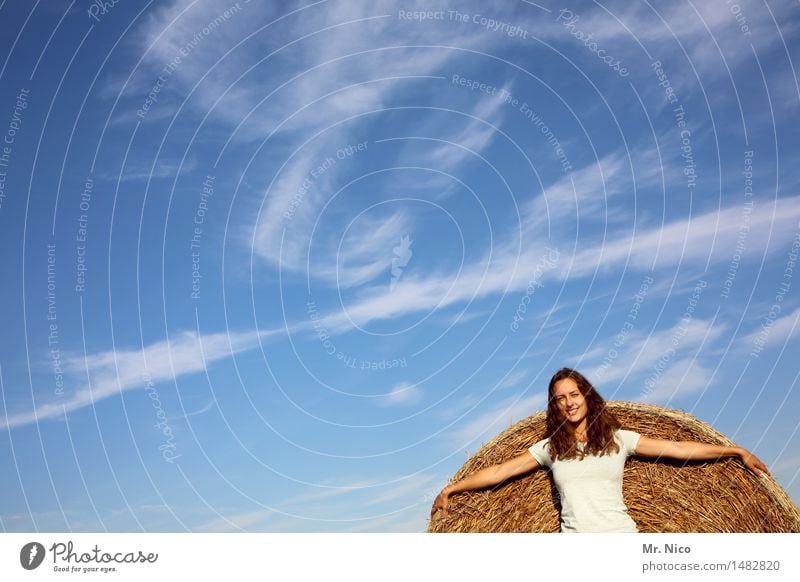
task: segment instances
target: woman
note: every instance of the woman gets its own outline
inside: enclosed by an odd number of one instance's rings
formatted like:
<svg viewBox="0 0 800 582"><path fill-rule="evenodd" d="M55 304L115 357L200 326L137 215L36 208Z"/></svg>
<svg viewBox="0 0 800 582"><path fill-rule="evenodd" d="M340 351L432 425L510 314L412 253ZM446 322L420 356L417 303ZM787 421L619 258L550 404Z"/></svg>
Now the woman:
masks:
<svg viewBox="0 0 800 582"><path fill-rule="evenodd" d="M541 466L549 466L561 499L561 532L638 532L623 500L622 485L623 469L627 457L634 454L643 457L685 460L711 460L726 457L739 457L745 465L760 476L768 473L766 467L759 459L743 448L723 446L687 441L672 441L649 438L632 431L622 430L618 421L606 410L604 400L584 376L570 368L563 368L554 375L549 384L546 426L549 437L536 443L524 453L508 461L485 468L468 477L445 487L435 500L431 512L431 518L440 509L446 518L451 494L495 485L515 476L527 473Z"/></svg>

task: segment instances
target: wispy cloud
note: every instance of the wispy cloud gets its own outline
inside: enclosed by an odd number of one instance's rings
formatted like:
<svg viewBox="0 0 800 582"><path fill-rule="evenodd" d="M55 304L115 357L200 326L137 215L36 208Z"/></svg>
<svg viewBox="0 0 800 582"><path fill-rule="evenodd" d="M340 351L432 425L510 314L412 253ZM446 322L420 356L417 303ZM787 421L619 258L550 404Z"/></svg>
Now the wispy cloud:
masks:
<svg viewBox="0 0 800 582"><path fill-rule="evenodd" d="M726 66L732 68L743 60L752 57L752 52L740 50L743 42L752 43L760 53L781 41L771 14L780 23L791 21L792 2L778 1L768 10L756 0L744 0L738 3L740 16L745 18L748 32L742 30L736 15L728 4L696 3L690 6L668 3L657 6L650 4L617 3L613 5L572 9L578 19L571 24L586 35L592 34L597 43L604 43L604 48L618 50L641 43L654 54L653 45L658 47L657 56L664 62L677 62L683 68L688 57L691 66L704 76L728 76ZM541 35L551 41L577 45L580 41L576 39L562 25L542 28ZM683 73L687 80L694 75L691 67ZM789 25L784 35L796 30L796 26ZM682 81L674 84L683 86Z"/></svg>
<svg viewBox="0 0 800 582"><path fill-rule="evenodd" d="M325 262L317 260L309 273L312 277L325 279L341 288L348 288L368 282L381 275L385 277L385 285L388 287L394 247L398 245L402 237L412 232L412 225L405 211L398 211L386 216L363 216L350 224L340 241L332 240L327 244L320 242L317 246L333 251L326 255L330 258Z"/></svg>
<svg viewBox="0 0 800 582"><path fill-rule="evenodd" d="M497 390L512 387L518 384L523 380L530 375L528 371L522 370L518 370L514 372L509 372L504 378L500 380L497 386Z"/></svg>
<svg viewBox="0 0 800 582"><path fill-rule="evenodd" d="M655 185L660 182L663 164L658 162L657 153L653 150L631 152L631 157L621 152L609 153L595 163L589 164L572 172L545 188L544 192L523 206L523 225L530 233L542 232L546 225L551 224L556 227L565 219L591 221L602 223L624 219L630 220L634 217L629 202L629 196L636 193L636 188Z"/></svg>
<svg viewBox="0 0 800 582"><path fill-rule="evenodd" d="M434 483L441 483L441 477L433 474L421 473L402 478L401 480L389 487L382 488L374 494L369 496L365 505L376 505L381 503L392 502L411 499L414 502L422 502Z"/></svg>
<svg viewBox="0 0 800 582"><path fill-rule="evenodd" d="M418 173L396 175L393 187L409 190L425 189L436 201L446 198L458 184L452 177L460 166L469 163L485 165L479 158L499 136L498 129L502 126L508 110L500 96L503 91L510 92L511 84L498 88L498 95L489 97L484 95L464 106L454 106L425 110L425 115L411 127L407 129L399 136L391 139L405 143L396 157L403 166L431 169L421 181Z"/></svg>
<svg viewBox="0 0 800 582"><path fill-rule="evenodd" d="M799 335L800 335L800 307L789 314L778 318L771 322L770 326L766 328L761 327L755 331L741 338L739 343L748 348L752 348L757 339L764 346L768 346L783 345Z"/></svg>
<svg viewBox="0 0 800 582"><path fill-rule="evenodd" d="M140 163L126 168L119 177L119 181L154 180L172 178L189 173L198 167L197 158L191 157L184 161L159 159L154 163L142 164ZM114 175L106 175L105 178L113 180L117 180L118 176Z"/></svg>
<svg viewBox="0 0 800 582"><path fill-rule="evenodd" d="M35 397L31 411L13 412L0 422L0 428L10 429L47 419L63 417L67 413L96 404L101 401L129 390L144 387L148 379L155 384L202 371L210 364L256 347L260 338L265 338L277 332L253 331L201 335L187 331L171 339L153 343L143 349L107 351L86 355L69 354L64 356L63 367L79 384L81 376L89 380L71 394L44 402Z"/></svg>
<svg viewBox="0 0 800 582"><path fill-rule="evenodd" d="M476 442L512 425L513 423L528 417L542 409L546 401L546 393L540 393L521 398L514 396L505 399L493 405L487 410L482 412L475 418L457 426L446 435L452 446L461 448L471 446L477 450Z"/></svg>
<svg viewBox="0 0 800 582"><path fill-rule="evenodd" d="M630 267L638 269L652 269L687 263L694 264L730 259L731 249L735 248L742 221L740 207L730 207L719 211L712 211L692 217L671 222L661 227L640 230L635 235L618 237L600 245L590 245L559 264L561 277L587 276L597 269L605 270L627 263ZM774 204L756 206L750 216L750 236L742 256L751 257L778 251L778 244L769 244L771 239L780 243L790 239L796 228L797 221L800 216L800 200L796 197L777 199Z"/></svg>
<svg viewBox="0 0 800 582"><path fill-rule="evenodd" d="M258 524L262 524L276 513L272 510L263 508L258 510L243 512L228 516L221 516L196 527L194 531L203 532L221 532L244 531L254 528L261 529Z"/></svg>
<svg viewBox="0 0 800 582"><path fill-rule="evenodd" d="M277 531L318 529L322 520L326 527L344 531L356 531L371 530L376 522L397 522L398 514L381 515L370 520L356 516L352 509L374 506L385 503L426 504L434 486L443 481L443 476L425 473L406 476L387 476L336 484L331 479L325 482L325 487L311 488L297 495L271 503L271 508L263 507L216 517L195 527L195 531L212 532L241 531ZM324 502L325 518L311 518L309 508L317 502ZM296 519L290 514L303 515L307 517ZM410 531L401 528L396 531ZM293 524L286 520L296 520Z"/></svg>
<svg viewBox="0 0 800 582"><path fill-rule="evenodd" d="M672 361L662 374L654 379L652 388L643 392L638 399L644 402L669 404L674 400L688 394L696 393L706 389L711 385L712 369L702 366L693 356Z"/></svg>
<svg viewBox="0 0 800 582"><path fill-rule="evenodd" d="M393 406L409 405L418 402L422 396L421 392L417 386L410 383L405 382L395 385L388 394L377 399L378 404L388 407Z"/></svg>
<svg viewBox="0 0 800 582"><path fill-rule="evenodd" d="M639 399L652 402L659 402L704 388L710 378L710 372L703 367L698 359L703 351L707 351L728 330L728 326L708 320L693 319L688 321L680 320L670 327L653 333L632 333L625 337L624 345L615 345L615 337L601 339L582 356L573 360L576 365L591 367L588 376L598 383L608 383L620 380L635 381L641 385ZM613 350L614 358L608 358L608 353Z"/></svg>
<svg viewBox="0 0 800 582"><path fill-rule="evenodd" d="M603 273L624 266L628 269L645 271L679 265L702 265L729 260L740 229L741 207L731 207L626 234L620 234L603 243L592 244L589 240L571 256L566 254L567 243L561 244L557 264L542 275L542 280L550 279L563 280L592 275L596 271ZM545 251L544 245L532 245L521 251L514 245L501 242L492 254L464 266L458 274L451 273L404 277L390 294L383 286L364 289L361 299L348 307L347 312L334 313L325 317L325 327L340 333L351 329L354 323L362 326L371 321L395 318L411 313L445 307L462 301L524 289L530 282L530 265L535 265ZM791 238L800 215L800 202L795 197L775 200L775 204L757 206L750 215L751 236L742 257L765 256L778 251L782 243Z"/></svg>
<svg viewBox="0 0 800 582"><path fill-rule="evenodd" d="M169 72L158 108L168 104L171 96L184 101L186 91L193 92L184 109L188 114L207 115L208 120L235 128L234 140L268 140L267 165L279 170L266 172L269 182L256 223L243 229L242 238L266 264L303 272L309 232L330 192L340 185L338 167L316 177L298 201L298 190L315 169L342 147L360 140L353 124L345 121L366 113L365 123L379 116L393 98L420 82L427 82L464 54L444 47L485 50L503 39L480 27L442 26L436 34L441 50L421 50L413 46L429 43L430 27L397 18L397 3L387 0L365 3L341 3L334 9L309 5L280 15L279 7L261 3L245 3L227 19L219 20L224 8L212 1L176 0L152 11L138 33L138 44L146 51L141 75L155 79L174 58L191 46L190 56ZM491 131L468 122L453 136L462 146L482 149L491 138ZM372 273L373 262L354 270L352 285ZM500 104L482 100L475 112L488 117ZM413 0L402 5L405 11L428 9L424 2ZM448 158L465 156L451 147L440 155ZM315 265L310 276L328 276L330 272ZM211 34L199 34L213 22L218 22ZM288 211L292 214L291 225L284 220ZM323 266L332 258L327 255L320 262ZM141 92L141 82L131 84ZM392 46L386 46L386 38L392 38Z"/></svg>

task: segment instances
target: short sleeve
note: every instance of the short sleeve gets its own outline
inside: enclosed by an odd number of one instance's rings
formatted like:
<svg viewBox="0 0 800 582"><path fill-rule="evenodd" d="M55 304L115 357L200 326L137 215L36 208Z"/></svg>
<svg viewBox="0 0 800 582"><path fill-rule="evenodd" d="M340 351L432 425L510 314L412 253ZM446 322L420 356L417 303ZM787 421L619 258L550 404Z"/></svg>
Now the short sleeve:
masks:
<svg viewBox="0 0 800 582"><path fill-rule="evenodd" d="M639 433L632 431L620 429L616 434L622 444L626 456L633 455L641 435Z"/></svg>
<svg viewBox="0 0 800 582"><path fill-rule="evenodd" d="M549 439L542 439L527 449L540 465L549 467L552 462L549 452Z"/></svg>

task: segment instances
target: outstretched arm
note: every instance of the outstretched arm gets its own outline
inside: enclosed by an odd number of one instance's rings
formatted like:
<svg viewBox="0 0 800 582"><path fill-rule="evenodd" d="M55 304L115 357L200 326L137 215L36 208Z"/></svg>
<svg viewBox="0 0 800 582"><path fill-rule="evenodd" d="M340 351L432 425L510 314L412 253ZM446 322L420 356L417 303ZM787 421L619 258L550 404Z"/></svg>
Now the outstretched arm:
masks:
<svg viewBox="0 0 800 582"><path fill-rule="evenodd" d="M439 494L435 500L431 510L431 518L440 509L442 509L442 517L446 517L449 505L449 496L455 493L493 486L515 476L529 472L539 467L539 463L528 451L501 464L496 464L485 468L453 484L446 486Z"/></svg>
<svg viewBox="0 0 800 582"><path fill-rule="evenodd" d="M681 460L714 460L726 457L739 457L746 466L760 476L769 473L763 462L750 452L740 447L733 447L709 444L691 441L673 441L657 439L641 436L635 450L635 455L654 458L669 458Z"/></svg>

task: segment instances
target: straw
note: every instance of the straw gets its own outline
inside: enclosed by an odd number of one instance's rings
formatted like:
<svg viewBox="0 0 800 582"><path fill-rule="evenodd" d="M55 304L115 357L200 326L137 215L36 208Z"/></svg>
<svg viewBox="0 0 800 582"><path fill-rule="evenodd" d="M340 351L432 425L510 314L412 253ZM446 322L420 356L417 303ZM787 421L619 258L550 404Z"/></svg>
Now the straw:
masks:
<svg viewBox="0 0 800 582"><path fill-rule="evenodd" d="M772 477L758 477L735 458L698 462L641 459L633 456L626 463L623 480L623 495L631 516L641 532L800 532L800 511ZM439 511L429 523L428 532L559 532L560 526L557 491L547 470L539 469L489 489L459 493L451 496L448 518L442 519ZM652 438L697 441L722 445L734 445L732 441L689 414L657 406L636 403L609 401L606 408L622 423L622 428L635 431ZM540 412L512 426L485 445L456 473L451 482L459 480L482 468L507 460L526 451L528 447L545 437L545 412Z"/></svg>

